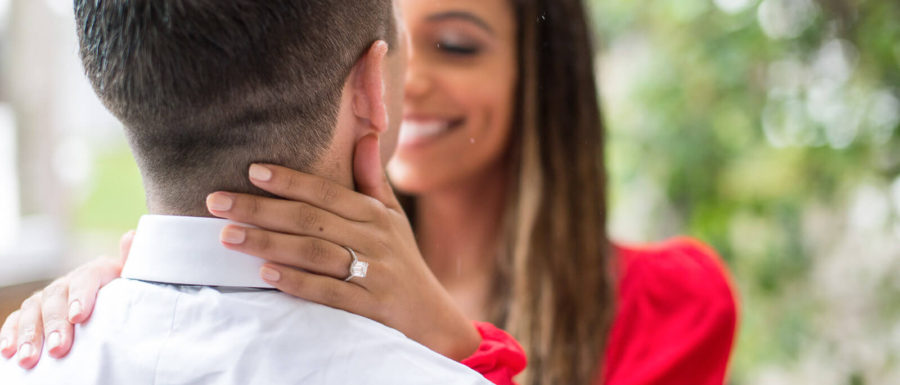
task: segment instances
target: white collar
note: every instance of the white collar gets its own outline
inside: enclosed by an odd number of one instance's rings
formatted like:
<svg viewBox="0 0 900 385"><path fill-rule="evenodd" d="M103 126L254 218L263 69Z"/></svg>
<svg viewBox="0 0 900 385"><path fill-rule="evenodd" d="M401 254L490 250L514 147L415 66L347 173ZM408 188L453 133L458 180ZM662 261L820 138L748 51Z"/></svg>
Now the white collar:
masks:
<svg viewBox="0 0 900 385"><path fill-rule="evenodd" d="M260 288L274 288L259 277L259 269L265 261L260 258L225 248L220 242L220 233L224 226L233 222L227 220L214 218L159 215L143 215L139 222L128 258L120 276L126 278L165 283L212 286Z"/></svg>

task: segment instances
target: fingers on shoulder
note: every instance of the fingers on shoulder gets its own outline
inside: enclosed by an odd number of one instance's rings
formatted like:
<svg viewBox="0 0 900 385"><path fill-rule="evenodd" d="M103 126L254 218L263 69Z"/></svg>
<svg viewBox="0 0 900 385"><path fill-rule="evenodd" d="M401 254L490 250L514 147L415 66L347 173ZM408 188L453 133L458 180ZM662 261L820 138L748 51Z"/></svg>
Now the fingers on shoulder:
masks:
<svg viewBox="0 0 900 385"><path fill-rule="evenodd" d="M17 334L16 338L18 358L20 366L27 368L33 367L38 361L42 347L43 341L42 302L42 292L37 292L23 302L17 326Z"/></svg>
<svg viewBox="0 0 900 385"><path fill-rule="evenodd" d="M68 277L64 277L55 281L41 291L40 300L41 315L46 330L61 330L71 328L67 316L69 297L70 281Z"/></svg>
<svg viewBox="0 0 900 385"><path fill-rule="evenodd" d="M66 303L66 318L72 323L84 322L90 315L100 288L120 276L122 266L121 261L107 258L99 258L69 273L68 295Z"/></svg>
<svg viewBox="0 0 900 385"><path fill-rule="evenodd" d="M0 330L0 355L8 359L16 352L17 342L17 333L19 318L20 320L21 310L16 310L7 316Z"/></svg>
<svg viewBox="0 0 900 385"><path fill-rule="evenodd" d="M61 298L65 300L68 296L69 286L69 277L64 277L54 281L49 285L34 295L39 295L41 301L45 302L49 300L56 300ZM32 299L30 297L27 301Z"/></svg>

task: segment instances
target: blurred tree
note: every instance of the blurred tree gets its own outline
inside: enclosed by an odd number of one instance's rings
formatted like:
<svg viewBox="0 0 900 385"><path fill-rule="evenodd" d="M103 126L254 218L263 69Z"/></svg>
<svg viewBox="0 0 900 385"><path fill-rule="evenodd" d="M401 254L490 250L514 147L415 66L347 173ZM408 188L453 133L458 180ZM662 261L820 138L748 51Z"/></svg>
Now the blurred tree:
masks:
<svg viewBox="0 0 900 385"><path fill-rule="evenodd" d="M900 2L871 0L666 0L655 1L591 0L600 57L601 88L609 131L609 163L613 184L613 233L632 240L650 240L685 232L711 243L731 266L742 296L742 324L732 376L735 384L766 383L867 384L900 383L898 310L900 239L900 88ZM632 212L643 204L652 209Z"/></svg>

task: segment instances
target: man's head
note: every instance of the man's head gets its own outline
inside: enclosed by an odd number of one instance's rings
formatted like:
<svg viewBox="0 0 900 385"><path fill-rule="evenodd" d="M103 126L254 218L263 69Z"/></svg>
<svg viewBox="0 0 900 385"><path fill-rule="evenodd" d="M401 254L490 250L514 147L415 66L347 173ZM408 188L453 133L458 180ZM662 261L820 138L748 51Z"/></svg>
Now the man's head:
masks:
<svg viewBox="0 0 900 385"><path fill-rule="evenodd" d="M350 150L355 139L370 132L396 132L399 115L389 121L388 114L397 113L405 56L404 38L389 0L75 0L75 14L85 72L101 100L123 123L144 179L151 211L164 214L205 215L204 195L216 190L258 192L247 181L246 170L251 162L267 162L333 177L349 185ZM387 56L385 44L372 44L379 40L389 42L393 52Z"/></svg>

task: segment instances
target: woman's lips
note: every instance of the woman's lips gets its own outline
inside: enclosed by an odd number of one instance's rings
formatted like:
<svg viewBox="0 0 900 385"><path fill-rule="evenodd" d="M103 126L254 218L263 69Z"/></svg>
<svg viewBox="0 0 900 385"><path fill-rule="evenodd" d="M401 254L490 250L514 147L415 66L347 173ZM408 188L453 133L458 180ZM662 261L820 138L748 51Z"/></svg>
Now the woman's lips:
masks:
<svg viewBox="0 0 900 385"><path fill-rule="evenodd" d="M455 128L461 124L462 120L451 120L435 119L419 120L405 119L402 124L400 129L398 142L400 146L405 146L423 143L442 135Z"/></svg>

